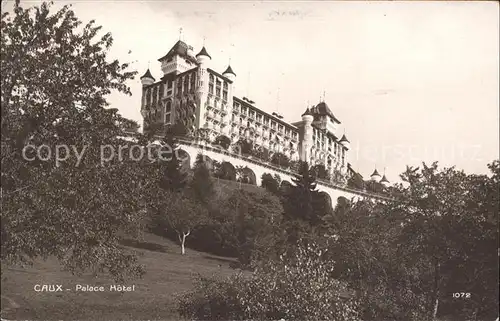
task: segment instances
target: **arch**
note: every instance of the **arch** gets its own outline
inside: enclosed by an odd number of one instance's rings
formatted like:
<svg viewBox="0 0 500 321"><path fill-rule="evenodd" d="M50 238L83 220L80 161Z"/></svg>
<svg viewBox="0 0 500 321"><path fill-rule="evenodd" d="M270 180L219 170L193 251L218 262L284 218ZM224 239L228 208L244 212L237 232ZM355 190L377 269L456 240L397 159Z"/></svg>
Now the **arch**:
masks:
<svg viewBox="0 0 500 321"><path fill-rule="evenodd" d="M219 164L218 168L215 169L215 174L214 176L221 179L236 181L236 173L237 173L236 169L230 162L224 161Z"/></svg>
<svg viewBox="0 0 500 321"><path fill-rule="evenodd" d="M331 197L328 193L324 191L320 191L319 194L322 198L323 199L324 199L327 204L333 208L332 206L333 206L332 198Z"/></svg>
<svg viewBox="0 0 500 321"><path fill-rule="evenodd" d="M191 156L188 152L183 149L179 148L176 152L176 155L179 160L181 163L181 171L186 172L190 170L191 168Z"/></svg>
<svg viewBox="0 0 500 321"><path fill-rule="evenodd" d="M255 185L257 185L257 178L255 172L247 166L244 167L239 169L239 175L238 180L244 183Z"/></svg>

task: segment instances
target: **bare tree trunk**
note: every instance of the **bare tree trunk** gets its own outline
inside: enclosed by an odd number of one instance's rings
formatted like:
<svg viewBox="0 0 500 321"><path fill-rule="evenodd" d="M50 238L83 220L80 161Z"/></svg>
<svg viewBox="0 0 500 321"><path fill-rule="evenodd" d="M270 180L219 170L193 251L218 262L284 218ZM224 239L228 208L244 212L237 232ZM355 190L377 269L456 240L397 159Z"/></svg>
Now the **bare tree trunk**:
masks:
<svg viewBox="0 0 500 321"><path fill-rule="evenodd" d="M187 232L182 232L182 238L179 232L178 234L179 240L181 244L181 254L184 255L185 253L185 242L187 235L188 237L190 233L189 229Z"/></svg>
<svg viewBox="0 0 500 321"><path fill-rule="evenodd" d="M440 269L440 264L437 258L435 258L434 267L434 301L433 306L432 321L436 321L437 314L439 306L439 289Z"/></svg>

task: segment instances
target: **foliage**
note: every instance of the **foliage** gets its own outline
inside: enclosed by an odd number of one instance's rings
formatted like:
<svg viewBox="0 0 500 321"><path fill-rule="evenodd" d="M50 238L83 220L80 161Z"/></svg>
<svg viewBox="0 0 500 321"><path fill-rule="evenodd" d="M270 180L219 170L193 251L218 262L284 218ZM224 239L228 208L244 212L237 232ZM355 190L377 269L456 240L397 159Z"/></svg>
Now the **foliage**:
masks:
<svg viewBox="0 0 500 321"><path fill-rule="evenodd" d="M270 160L270 150L262 146L259 146L255 151L255 156L261 160L265 162L271 161Z"/></svg>
<svg viewBox="0 0 500 321"><path fill-rule="evenodd" d="M237 166L236 171L236 173L237 181L243 183L256 185L256 178L254 172L247 166Z"/></svg>
<svg viewBox="0 0 500 321"><path fill-rule="evenodd" d="M196 198L202 202L202 203L207 204L214 194L214 189L213 182L211 177L210 172L204 160L204 156L200 153L197 157L195 164L193 177L190 183L191 189L194 193Z"/></svg>
<svg viewBox="0 0 500 321"><path fill-rule="evenodd" d="M231 144L231 139L228 137L224 135L219 135L214 141L213 143L214 145L222 147L224 150L228 150Z"/></svg>
<svg viewBox="0 0 500 321"><path fill-rule="evenodd" d="M163 174L160 180L160 187L165 190L174 191L181 191L187 183L187 173L182 170L183 163L180 157L181 153L175 137L175 128L169 128L163 140L162 145L160 148L160 152L162 155L161 161L157 162L162 169Z"/></svg>
<svg viewBox="0 0 500 321"><path fill-rule="evenodd" d="M240 153L245 156L250 156L254 155L254 148L253 143L251 140L244 138L240 138L240 140L234 144L234 152L239 153Z"/></svg>
<svg viewBox="0 0 500 321"><path fill-rule="evenodd" d="M278 259L262 263L249 278L239 275L225 281L219 280L201 279L192 293L188 293L180 299L180 311L183 316L197 320L226 320L230 319L245 320L332 320L355 321L359 320L356 302L350 298L350 292L345 284L336 280L331 277L331 267L321 259L322 253L317 246L311 245L307 248L302 247L292 256L282 256Z"/></svg>
<svg viewBox="0 0 500 321"><path fill-rule="evenodd" d="M330 175L326 168L323 164L320 164L313 166L311 170L314 171L316 177L320 179L330 180Z"/></svg>
<svg viewBox="0 0 500 321"><path fill-rule="evenodd" d="M221 179L228 180L236 181L237 174L236 170L232 164L228 162L224 162L220 163L216 162L218 163L214 163L214 176Z"/></svg>
<svg viewBox="0 0 500 321"><path fill-rule="evenodd" d="M383 184L380 183L376 181L369 180L364 183L364 184L366 191L376 193L383 193L385 189L383 185Z"/></svg>
<svg viewBox="0 0 500 321"><path fill-rule="evenodd" d="M284 168L288 168L290 165L290 161L289 157L282 153L276 152L278 153L274 153L271 158L271 163L272 163L279 166Z"/></svg>
<svg viewBox="0 0 500 321"><path fill-rule="evenodd" d="M354 174L354 175L350 177L347 181L347 186L354 189L363 190L365 189L365 183L361 175L357 173Z"/></svg>
<svg viewBox="0 0 500 321"><path fill-rule="evenodd" d="M111 161L101 165L100 146L110 145L116 147L123 142L117 138L123 132L118 125L127 122L113 109L107 109L106 95L115 90L130 95L130 90L126 83L137 73L128 69L128 64L122 64L117 60L108 61L108 53L113 41L109 33L95 39L102 27L96 27L93 21L83 26L67 5L55 13L50 13L50 5L46 3L26 10L16 3L13 14L6 12L2 13L1 53L2 177L1 187L2 217L2 262L10 263L29 262L38 257L56 256L65 267L74 272L92 269L107 271L118 279L142 274L141 269L133 255L124 251L118 244L122 234L140 227L141 209L146 201L139 188L153 183L156 175L142 175L147 171L137 171L138 161ZM69 151L85 151L80 161L74 155L61 150L68 159L56 164L54 158L44 161L38 159L30 160L23 157L23 148L29 144L39 146L46 143L54 154L56 146L68 146Z"/></svg>
<svg viewBox="0 0 500 321"><path fill-rule="evenodd" d="M267 173L264 173L261 178L261 186L263 187L271 193L275 195L279 195L280 191L280 187L281 181L279 175L275 174L274 178L271 174Z"/></svg>

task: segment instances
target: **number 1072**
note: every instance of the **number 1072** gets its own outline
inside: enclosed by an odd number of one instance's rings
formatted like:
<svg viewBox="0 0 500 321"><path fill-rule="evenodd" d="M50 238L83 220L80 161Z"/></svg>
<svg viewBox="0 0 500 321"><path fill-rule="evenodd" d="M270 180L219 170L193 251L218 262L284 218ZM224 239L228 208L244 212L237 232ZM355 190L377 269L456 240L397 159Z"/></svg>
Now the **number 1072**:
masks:
<svg viewBox="0 0 500 321"><path fill-rule="evenodd" d="M471 293L465 292L457 292L452 294L453 298L469 298L471 297Z"/></svg>

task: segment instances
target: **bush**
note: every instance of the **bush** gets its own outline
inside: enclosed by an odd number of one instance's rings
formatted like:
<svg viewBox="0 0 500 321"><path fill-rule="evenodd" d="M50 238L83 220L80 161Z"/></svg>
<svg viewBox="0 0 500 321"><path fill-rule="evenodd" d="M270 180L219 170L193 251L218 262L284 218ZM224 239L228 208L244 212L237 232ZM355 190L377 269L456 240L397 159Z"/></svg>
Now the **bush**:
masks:
<svg viewBox="0 0 500 321"><path fill-rule="evenodd" d="M228 137L224 135L219 135L214 141L213 143L214 145L222 147L224 150L228 150L231 144L231 139Z"/></svg>
<svg viewBox="0 0 500 321"><path fill-rule="evenodd" d="M289 157L282 153L278 153L280 152L273 154L272 158L271 159L271 163L272 163L281 167L288 168L290 165L290 161Z"/></svg>
<svg viewBox="0 0 500 321"><path fill-rule="evenodd" d="M321 259L322 253L316 246L312 245L308 247L299 247L297 252L292 255L282 256L278 259L266 262L256 267L255 271L249 278L241 274L225 281L201 279L192 293L188 293L180 298L179 311L182 316L198 320L226 320L230 319L247 320L307 320L358 321L357 303L350 298L351 294L345 284L332 278L330 264Z"/></svg>

